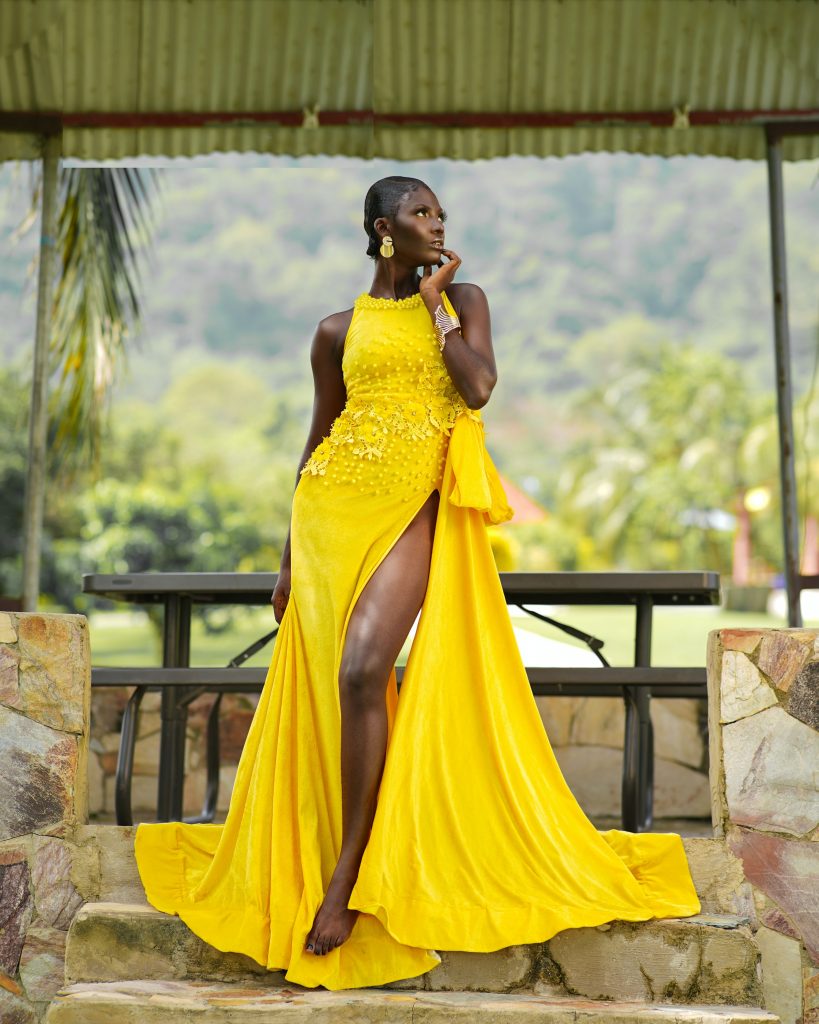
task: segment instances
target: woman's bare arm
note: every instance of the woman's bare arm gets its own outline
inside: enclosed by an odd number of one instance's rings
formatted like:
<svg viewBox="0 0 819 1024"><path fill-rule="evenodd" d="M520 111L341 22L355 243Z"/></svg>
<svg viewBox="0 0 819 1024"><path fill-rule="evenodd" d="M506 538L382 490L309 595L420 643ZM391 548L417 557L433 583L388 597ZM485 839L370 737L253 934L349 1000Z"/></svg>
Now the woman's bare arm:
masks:
<svg viewBox="0 0 819 1024"><path fill-rule="evenodd" d="M341 361L343 340L350 322L352 310L330 315L320 321L312 339L310 357L315 390L311 425L303 452L299 462L295 485L299 482L301 471L313 450L323 438L329 434L332 424L344 408L346 400L346 390L342 373ZM290 567L290 527L288 531L282 554L282 568Z"/></svg>
<svg viewBox="0 0 819 1024"><path fill-rule="evenodd" d="M489 307L485 293L477 284L452 282L451 278L461 263L460 256L445 248L444 253L451 259L432 274L430 267L426 267L421 280L420 290L432 318L438 305L442 304L440 291L445 289L458 315L462 327L447 331L443 357L451 380L469 408L478 409L486 405L497 382L497 371L492 343Z"/></svg>
<svg viewBox="0 0 819 1024"><path fill-rule="evenodd" d="M312 340L310 357L315 389L312 420L307 439L299 464L295 485L297 488L303 467L316 446L329 433L334 421L343 409L346 402L346 388L344 383L341 363L344 343L353 310L331 315L319 322ZM290 526L289 526L281 557L281 563L275 588L271 596L276 622L281 623L289 598L291 586L291 575Z"/></svg>
<svg viewBox="0 0 819 1024"><path fill-rule="evenodd" d="M456 283L447 290L458 310L461 327L448 333L443 355L450 377L471 410L486 406L497 381L497 372L492 342L489 308L485 294L479 286L466 283ZM460 338L466 343L460 345ZM451 339L455 339L452 344L448 344Z"/></svg>

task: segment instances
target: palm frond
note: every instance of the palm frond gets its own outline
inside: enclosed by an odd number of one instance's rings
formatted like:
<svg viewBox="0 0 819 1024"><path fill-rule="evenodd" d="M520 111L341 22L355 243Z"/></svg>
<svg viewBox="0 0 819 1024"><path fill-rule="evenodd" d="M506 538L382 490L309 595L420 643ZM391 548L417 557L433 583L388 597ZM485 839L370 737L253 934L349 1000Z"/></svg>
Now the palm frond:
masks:
<svg viewBox="0 0 819 1024"><path fill-rule="evenodd" d="M129 168L73 168L65 171L60 181L61 201L57 240L61 271L54 296L51 345L53 367L59 378L50 395L51 453L57 468L86 461L98 462L100 443L110 409L110 395L117 371L128 355L123 340L138 327L141 314L138 293L139 274L137 237L149 238L150 187L156 184L155 173Z"/></svg>
<svg viewBox="0 0 819 1024"><path fill-rule="evenodd" d="M60 172L57 242L58 264L52 311L50 372L56 377L49 396L49 453L52 471L70 475L83 464L98 467L101 441L110 411L111 387L127 357L126 338L136 333L141 317L139 297L139 255L146 253L151 231L149 220L153 192L158 190L159 178L156 171L133 168L69 168ZM39 214L42 169L31 183L31 208L14 233L18 237L31 228ZM37 258L30 269L36 279Z"/></svg>

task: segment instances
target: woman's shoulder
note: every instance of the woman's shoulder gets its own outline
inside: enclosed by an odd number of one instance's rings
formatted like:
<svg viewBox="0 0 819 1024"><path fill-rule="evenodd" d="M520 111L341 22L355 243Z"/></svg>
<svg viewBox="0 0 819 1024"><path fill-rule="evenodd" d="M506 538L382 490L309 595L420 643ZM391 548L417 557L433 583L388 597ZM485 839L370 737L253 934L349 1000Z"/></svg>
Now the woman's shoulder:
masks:
<svg viewBox="0 0 819 1024"><path fill-rule="evenodd" d="M350 324L355 307L351 305L349 309L341 309L336 313L330 313L326 316L322 316L318 324L318 330L323 334L337 334L341 330L346 331Z"/></svg>
<svg viewBox="0 0 819 1024"><path fill-rule="evenodd" d="M339 361L342 355L345 341L352 319L354 307L329 314L321 319L318 324L316 333L327 346L331 348Z"/></svg>
<svg viewBox="0 0 819 1024"><path fill-rule="evenodd" d="M339 325L343 324L345 320L351 319L355 307L354 306L347 309L328 314L319 321L319 326L327 330L332 330Z"/></svg>
<svg viewBox="0 0 819 1024"><path fill-rule="evenodd" d="M485 293L478 284L467 282L452 282L445 290L449 298L459 315L466 309L477 303L486 304L487 300Z"/></svg>

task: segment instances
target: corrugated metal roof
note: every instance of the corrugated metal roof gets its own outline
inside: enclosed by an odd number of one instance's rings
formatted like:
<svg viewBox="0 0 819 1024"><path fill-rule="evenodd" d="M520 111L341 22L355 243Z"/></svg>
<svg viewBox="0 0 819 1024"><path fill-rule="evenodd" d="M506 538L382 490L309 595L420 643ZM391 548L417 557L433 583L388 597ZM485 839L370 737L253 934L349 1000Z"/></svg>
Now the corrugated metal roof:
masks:
<svg viewBox="0 0 819 1024"><path fill-rule="evenodd" d="M396 0L375 6L375 53L388 52L394 39L406 40L395 76L375 74L374 89L376 110L465 110L567 113L669 111L687 104L692 111L819 109L819 3L796 0L601 0L519 0L447 0ZM461 129L379 129L379 154L402 159L448 155L470 159L503 155L563 155L592 150L627 151L666 155L698 153L738 157L764 158L764 135L759 127L715 126L680 129L621 124L555 128ZM786 143L789 159L819 156L819 137L792 139Z"/></svg>
<svg viewBox="0 0 819 1024"><path fill-rule="evenodd" d="M141 154L188 156L217 150L416 159L439 157L479 159L516 154L546 156L601 150L673 155L702 154L759 159L765 155L764 133L751 112L819 114L819 2L815 0L0 0L0 113L61 113L65 154L87 159L121 158ZM36 156L36 135L1 131L0 159ZM819 135L786 138L782 149L788 160L819 157ZM214 123L149 123L172 113L214 115ZM689 106L691 127L670 128L674 109ZM317 109L318 127L301 127L305 114ZM273 112L289 114L290 124L263 120ZM463 126L464 115L474 115L479 123ZM749 123L709 123L721 117ZM623 120L645 112L642 124ZM238 113L249 115L242 123L229 122Z"/></svg>

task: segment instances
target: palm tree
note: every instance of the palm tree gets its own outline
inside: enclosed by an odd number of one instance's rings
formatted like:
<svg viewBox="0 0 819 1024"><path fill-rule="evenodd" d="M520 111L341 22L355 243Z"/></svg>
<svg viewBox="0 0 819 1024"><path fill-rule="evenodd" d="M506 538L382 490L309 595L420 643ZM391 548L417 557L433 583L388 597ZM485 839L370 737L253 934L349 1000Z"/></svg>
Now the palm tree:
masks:
<svg viewBox="0 0 819 1024"><path fill-rule="evenodd" d="M50 456L51 470L68 480L82 463L98 468L100 447L110 409L108 402L117 367L126 354L125 340L138 326L141 314L135 281L138 274L136 238L151 239L148 218L152 187L158 187L156 171L131 168L73 168L60 170L55 148L46 149L42 170L33 188L32 207L21 230L33 223L42 204L43 242L39 269L38 320L35 349L24 530L23 610L34 611L38 601L46 459ZM51 298L49 244L59 258L59 277ZM50 374L57 374L57 383L50 397L47 393Z"/></svg>

